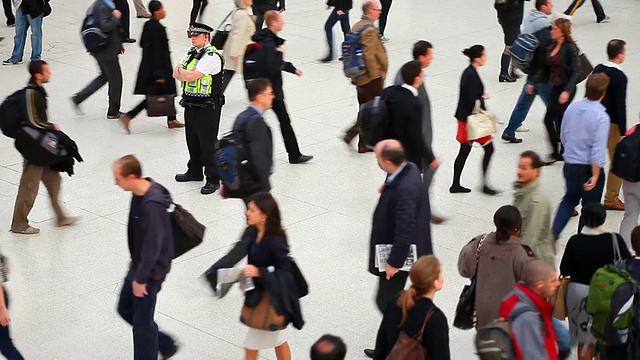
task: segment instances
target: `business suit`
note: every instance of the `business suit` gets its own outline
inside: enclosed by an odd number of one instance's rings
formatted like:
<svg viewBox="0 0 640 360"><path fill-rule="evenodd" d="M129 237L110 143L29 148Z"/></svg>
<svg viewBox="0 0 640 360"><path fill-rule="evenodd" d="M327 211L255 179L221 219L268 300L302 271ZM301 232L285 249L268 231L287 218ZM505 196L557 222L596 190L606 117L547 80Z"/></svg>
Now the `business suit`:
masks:
<svg viewBox="0 0 640 360"><path fill-rule="evenodd" d="M416 166L410 163L406 163L393 179L385 184L373 216L370 244L369 263L368 272L379 277L379 283L376 298L377 307L383 313L389 302L397 298L404 288L409 272L400 271L388 281L385 272L379 272L375 264L375 244L393 244L387 263L396 268L402 267L408 255L411 243L417 246L417 256L432 254L432 250L430 220L431 216L428 195L423 189L420 172Z"/></svg>
<svg viewBox="0 0 640 360"><path fill-rule="evenodd" d="M273 146L271 130L260 113L250 106L236 117L233 127L234 131L242 132L244 137L244 143L248 151L249 160L255 176L255 179L259 186L250 196L258 192L269 191L271 188L269 179L273 165Z"/></svg>

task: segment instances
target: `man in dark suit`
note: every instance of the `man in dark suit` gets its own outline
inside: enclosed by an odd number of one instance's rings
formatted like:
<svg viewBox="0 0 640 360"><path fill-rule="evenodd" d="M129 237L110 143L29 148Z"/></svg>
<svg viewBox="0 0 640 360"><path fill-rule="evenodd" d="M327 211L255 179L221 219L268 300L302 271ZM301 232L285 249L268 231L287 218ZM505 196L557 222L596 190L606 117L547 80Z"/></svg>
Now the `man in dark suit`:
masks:
<svg viewBox="0 0 640 360"><path fill-rule="evenodd" d="M408 272L399 270L404 266L412 244L416 245L416 257L433 253L431 241L430 226L430 211L428 195L424 190L420 173L417 166L407 161L403 147L398 141L389 139L379 142L374 149L379 167L388 174L384 185L381 190L381 195L373 216L370 244L369 263L368 271L378 277L378 287L376 297L376 305L382 313L388 305L397 298L405 286ZM381 272L375 264L377 244L391 244L392 247L386 263L385 270ZM372 359L375 355L373 349L365 349L365 354Z"/></svg>
<svg viewBox="0 0 640 360"><path fill-rule="evenodd" d="M152 0L148 6L152 16L144 25L140 41L140 45L143 51L134 91L135 95L170 94L177 94L177 90L175 84L172 74L173 70L171 59L168 39L165 27L159 21L165 18L166 13L164 8L160 1ZM146 98L134 108L128 112L121 115L119 119L126 131L129 132L129 122L147 106ZM168 128L181 128L185 125L176 120L176 115L171 115L167 117L167 124Z"/></svg>

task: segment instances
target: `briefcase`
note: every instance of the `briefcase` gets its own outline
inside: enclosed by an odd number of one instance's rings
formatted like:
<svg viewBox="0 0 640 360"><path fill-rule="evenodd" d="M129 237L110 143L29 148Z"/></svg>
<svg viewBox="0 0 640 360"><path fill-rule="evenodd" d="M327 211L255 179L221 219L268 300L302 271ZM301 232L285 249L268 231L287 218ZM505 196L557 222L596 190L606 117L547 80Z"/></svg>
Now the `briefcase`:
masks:
<svg viewBox="0 0 640 360"><path fill-rule="evenodd" d="M176 112L174 100L175 96L174 94L170 94L166 95L146 95L146 109L148 117L156 117L175 116Z"/></svg>

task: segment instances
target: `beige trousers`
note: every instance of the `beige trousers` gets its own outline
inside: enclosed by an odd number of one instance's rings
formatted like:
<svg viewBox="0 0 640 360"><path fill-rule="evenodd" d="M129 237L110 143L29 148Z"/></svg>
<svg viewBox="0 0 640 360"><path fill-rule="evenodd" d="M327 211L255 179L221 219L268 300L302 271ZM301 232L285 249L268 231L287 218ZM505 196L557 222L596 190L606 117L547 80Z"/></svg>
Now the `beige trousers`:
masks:
<svg viewBox="0 0 640 360"><path fill-rule="evenodd" d="M148 11L144 4L142 0L133 0L136 12L136 16L142 16L148 13Z"/></svg>
<svg viewBox="0 0 640 360"><path fill-rule="evenodd" d="M619 195L622 184L622 179L614 174L609 170L607 178L606 191L605 195L604 202L614 204L620 201ZM609 154L610 161L613 162L615 151L616 146L620 140L621 136L620 130L618 125L611 123L610 128L607 145Z"/></svg>

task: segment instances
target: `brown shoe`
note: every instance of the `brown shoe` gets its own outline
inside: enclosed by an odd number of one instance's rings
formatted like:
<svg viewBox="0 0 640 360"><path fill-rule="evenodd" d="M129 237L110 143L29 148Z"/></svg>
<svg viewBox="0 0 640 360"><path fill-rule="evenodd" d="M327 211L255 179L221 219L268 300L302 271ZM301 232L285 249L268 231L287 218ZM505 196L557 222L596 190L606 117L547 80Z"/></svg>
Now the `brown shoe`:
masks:
<svg viewBox="0 0 640 360"><path fill-rule="evenodd" d="M619 200L618 202L609 202L605 201L604 203L604 207L606 210L623 211L624 211L624 204L623 202Z"/></svg>
<svg viewBox="0 0 640 360"><path fill-rule="evenodd" d="M169 129L180 128L184 128L185 125L177 120L172 120L167 122L167 125Z"/></svg>
<svg viewBox="0 0 640 360"><path fill-rule="evenodd" d="M132 118L129 114L123 113L118 119L123 128L127 134L131 134L130 127L129 129L130 122L132 119Z"/></svg>
<svg viewBox="0 0 640 360"><path fill-rule="evenodd" d="M28 226L28 227L22 230L11 230L11 232L18 234L23 234L27 235L38 234L40 231L40 229L30 226Z"/></svg>
<svg viewBox="0 0 640 360"><path fill-rule="evenodd" d="M66 217L62 220L57 223L57 227L63 227L72 225L78 222L80 218L77 216L74 216L70 217Z"/></svg>
<svg viewBox="0 0 640 360"><path fill-rule="evenodd" d="M437 216L436 215L432 215L431 218L431 223L436 224L441 224L445 222L447 220L443 217Z"/></svg>
<svg viewBox="0 0 640 360"><path fill-rule="evenodd" d="M358 149L358 153L364 153L373 152L374 150L368 147L364 146L359 146Z"/></svg>
<svg viewBox="0 0 640 360"><path fill-rule="evenodd" d="M146 14L138 15L135 17L140 18L151 18L151 14L146 13Z"/></svg>
<svg viewBox="0 0 640 360"><path fill-rule="evenodd" d="M579 215L578 211L574 209L572 212L571 217L577 217Z"/></svg>

